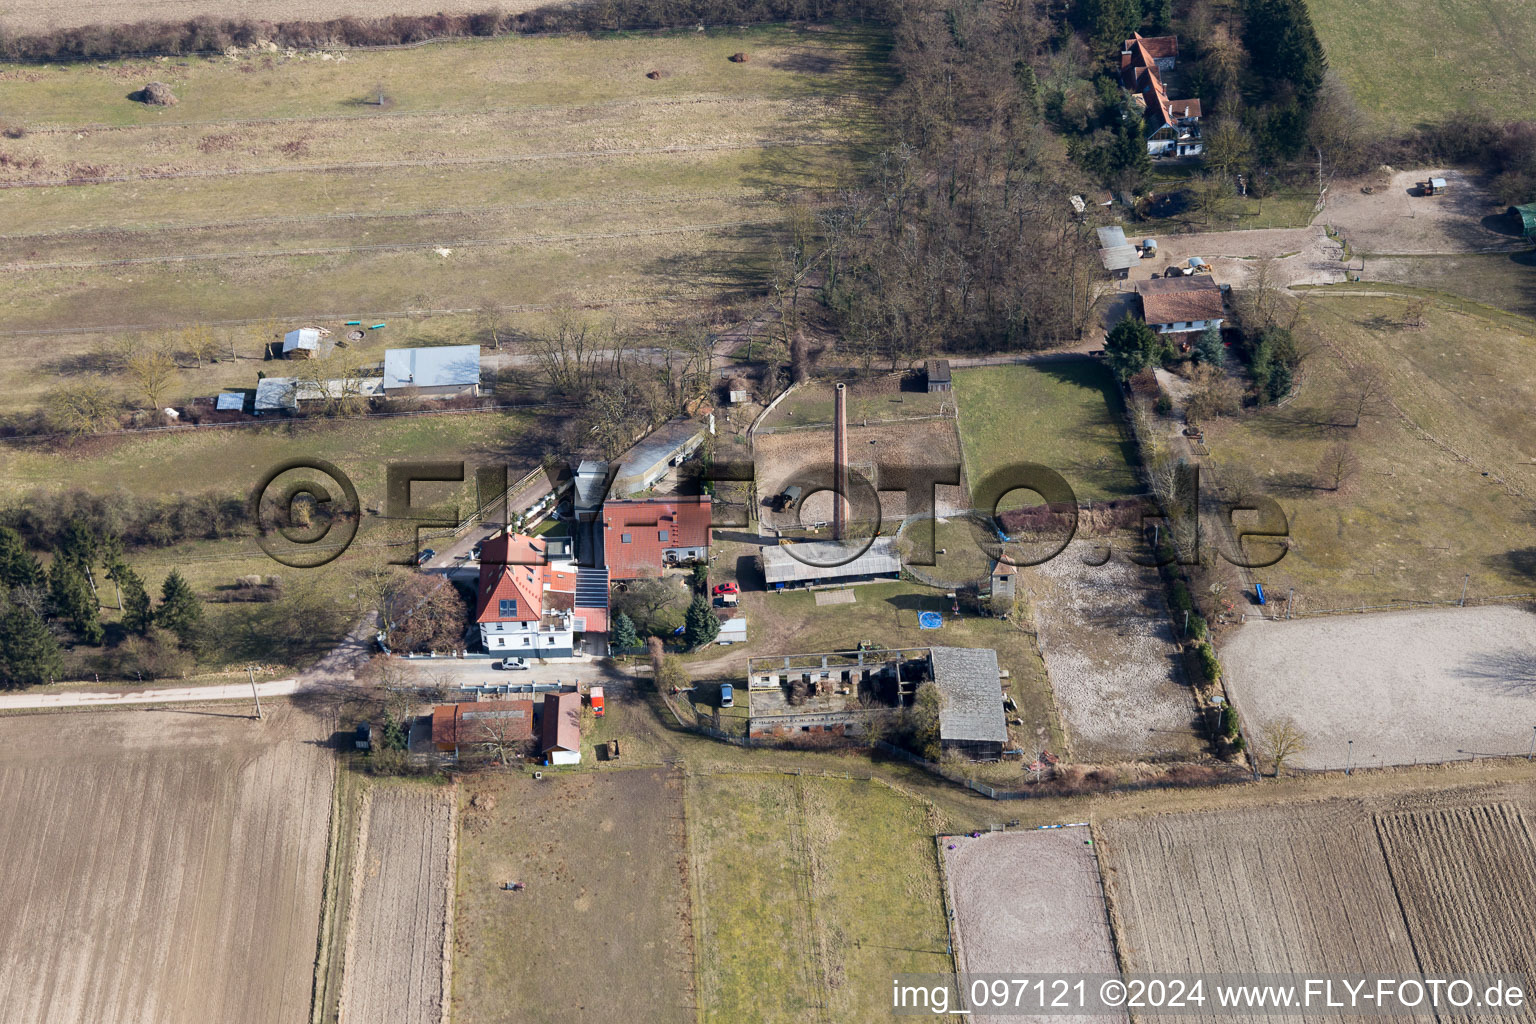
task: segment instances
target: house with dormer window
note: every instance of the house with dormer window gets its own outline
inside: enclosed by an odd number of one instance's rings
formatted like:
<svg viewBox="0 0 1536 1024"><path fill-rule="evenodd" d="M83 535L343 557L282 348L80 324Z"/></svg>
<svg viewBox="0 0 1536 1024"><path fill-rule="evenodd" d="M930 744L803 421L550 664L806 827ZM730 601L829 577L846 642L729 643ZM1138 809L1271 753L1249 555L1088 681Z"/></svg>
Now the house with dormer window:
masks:
<svg viewBox="0 0 1536 1024"><path fill-rule="evenodd" d="M1177 36L1144 37L1137 33L1122 43L1120 66L1122 86L1132 93L1132 102L1143 115L1147 130L1147 146L1149 154L1155 156L1198 156L1203 150L1200 127L1202 108L1198 99L1170 100L1163 76L1175 67L1178 53Z"/></svg>
<svg viewBox="0 0 1536 1024"><path fill-rule="evenodd" d="M494 656L527 659L573 657L575 633L582 631L575 608L577 568L574 562L549 561L545 541L538 537L501 533L483 542L477 591L476 618L485 650Z"/></svg>

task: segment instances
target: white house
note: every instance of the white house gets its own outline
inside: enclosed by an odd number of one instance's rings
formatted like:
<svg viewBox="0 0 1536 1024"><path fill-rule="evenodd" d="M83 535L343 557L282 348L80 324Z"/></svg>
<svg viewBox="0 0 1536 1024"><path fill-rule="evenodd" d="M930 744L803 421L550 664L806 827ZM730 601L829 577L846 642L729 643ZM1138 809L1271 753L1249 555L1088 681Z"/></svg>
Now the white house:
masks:
<svg viewBox="0 0 1536 1024"><path fill-rule="evenodd" d="M1201 274L1188 277L1160 278L1137 282L1136 289L1140 298L1145 322L1160 333L1200 332L1213 325L1219 327L1225 322L1224 290L1207 275Z"/></svg>
<svg viewBox="0 0 1536 1024"><path fill-rule="evenodd" d="M492 655L523 659L568 658L574 655L576 568L574 562L548 562L545 542L541 538L501 533L483 542L480 564L476 616L485 650Z"/></svg>

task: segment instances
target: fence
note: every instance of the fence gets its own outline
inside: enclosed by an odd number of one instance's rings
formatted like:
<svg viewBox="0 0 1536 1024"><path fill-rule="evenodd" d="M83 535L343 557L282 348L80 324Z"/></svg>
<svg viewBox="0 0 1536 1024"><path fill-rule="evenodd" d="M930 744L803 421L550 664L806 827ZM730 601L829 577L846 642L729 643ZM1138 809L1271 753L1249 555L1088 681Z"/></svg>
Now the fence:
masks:
<svg viewBox="0 0 1536 1024"><path fill-rule="evenodd" d="M1271 616L1260 612L1244 612L1244 619L1252 617L1278 620L1318 616L1359 614L1373 612L1404 611L1416 608L1456 607L1536 602L1536 593L1527 593L1485 596L1469 594L1462 598L1429 600L1415 599L1405 599L1392 601L1386 604L1369 605L1365 604L1319 609L1300 609L1284 607L1290 603L1288 599L1278 599L1274 602L1278 608Z"/></svg>

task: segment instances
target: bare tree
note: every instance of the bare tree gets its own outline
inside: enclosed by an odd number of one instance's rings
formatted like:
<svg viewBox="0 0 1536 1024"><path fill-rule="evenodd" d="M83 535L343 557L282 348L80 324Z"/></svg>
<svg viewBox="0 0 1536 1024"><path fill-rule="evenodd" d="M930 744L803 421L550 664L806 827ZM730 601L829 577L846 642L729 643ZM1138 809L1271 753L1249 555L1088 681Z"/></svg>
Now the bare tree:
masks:
<svg viewBox="0 0 1536 1024"><path fill-rule="evenodd" d="M498 351L501 347L505 316L499 305L494 300L486 299L477 312L477 317L482 333L490 342L493 349Z"/></svg>
<svg viewBox="0 0 1536 1024"><path fill-rule="evenodd" d="M1223 179L1247 167L1252 156L1253 145L1250 133L1236 118L1224 115L1216 120L1204 137L1204 152L1207 165L1217 170Z"/></svg>
<svg viewBox="0 0 1536 1024"><path fill-rule="evenodd" d="M527 749L529 724L524 722L517 709L497 712L466 712L475 715L475 746L487 753L504 767L509 766L513 758L521 756Z"/></svg>
<svg viewBox="0 0 1536 1024"><path fill-rule="evenodd" d="M49 394L46 403L49 419L54 429L75 436L80 436L117 425L117 416L122 406L121 398L104 377L84 376L67 381Z"/></svg>
<svg viewBox="0 0 1536 1024"><path fill-rule="evenodd" d="M1332 491L1338 491L1358 472L1360 464L1354 449L1347 442L1335 442L1325 450L1317 468L1315 486Z"/></svg>
<svg viewBox="0 0 1536 1024"><path fill-rule="evenodd" d="M576 396L584 395L600 376L621 373L623 346L616 338L611 321L587 319L569 309L558 312L552 329L535 335L529 347L553 388L566 394Z"/></svg>
<svg viewBox="0 0 1536 1024"><path fill-rule="evenodd" d="M1307 751L1308 745L1305 735L1293 719L1288 717L1263 727L1260 734L1260 744L1262 755L1272 765L1272 774L1277 777L1288 762Z"/></svg>
<svg viewBox="0 0 1536 1024"><path fill-rule="evenodd" d="M1386 379L1376 367L1364 366L1352 371L1340 387L1337 402L1339 409L1338 419L1349 418L1348 426L1358 427L1365 416L1379 413L1389 400L1389 394Z"/></svg>
<svg viewBox="0 0 1536 1024"><path fill-rule="evenodd" d="M180 334L179 341L181 348L195 361L197 368L201 368L205 360L211 360L217 350L217 341L211 329L205 325L196 325L184 329Z"/></svg>
<svg viewBox="0 0 1536 1024"><path fill-rule="evenodd" d="M1428 301L1421 298L1409 302L1405 308L1402 323L1404 327L1414 329L1422 329L1426 324L1426 316L1428 309Z"/></svg>
<svg viewBox="0 0 1536 1024"><path fill-rule="evenodd" d="M1210 174L1199 174L1192 179L1189 186L1194 209L1204 215L1205 223L1210 226L1215 219L1229 216L1233 208L1235 197L1233 184L1229 178L1224 175Z"/></svg>
<svg viewBox="0 0 1536 1024"><path fill-rule="evenodd" d="M163 345L149 345L136 348L125 361L124 368L129 379L150 409L159 410L170 386L174 380L178 369L174 358Z"/></svg>
<svg viewBox="0 0 1536 1024"><path fill-rule="evenodd" d="M1273 256L1265 255L1253 261L1250 280L1246 288L1237 293L1238 310L1248 328L1261 329L1273 327L1277 324L1280 312L1283 289Z"/></svg>

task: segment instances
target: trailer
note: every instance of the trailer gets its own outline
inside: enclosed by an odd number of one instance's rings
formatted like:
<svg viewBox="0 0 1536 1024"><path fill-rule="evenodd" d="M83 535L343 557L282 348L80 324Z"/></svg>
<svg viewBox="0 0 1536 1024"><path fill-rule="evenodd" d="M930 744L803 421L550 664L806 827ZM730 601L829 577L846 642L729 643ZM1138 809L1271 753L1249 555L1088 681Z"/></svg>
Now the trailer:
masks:
<svg viewBox="0 0 1536 1024"><path fill-rule="evenodd" d="M589 692L589 700L594 716L599 718L604 717L605 713L604 692L602 686L593 686Z"/></svg>

